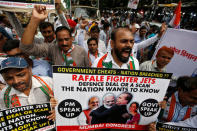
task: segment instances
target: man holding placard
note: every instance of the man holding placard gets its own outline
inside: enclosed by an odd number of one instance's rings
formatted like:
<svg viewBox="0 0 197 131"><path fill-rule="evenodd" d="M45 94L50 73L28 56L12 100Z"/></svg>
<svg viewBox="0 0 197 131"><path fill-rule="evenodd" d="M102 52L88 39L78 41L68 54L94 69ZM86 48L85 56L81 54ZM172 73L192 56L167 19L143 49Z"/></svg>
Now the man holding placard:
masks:
<svg viewBox="0 0 197 131"><path fill-rule="evenodd" d="M53 103L55 102L52 89L53 85L52 79L49 77L44 77L32 76L32 70L31 68L25 59L18 57L11 57L6 59L1 62L1 67L0 72L8 85L8 87L4 88L1 93L0 98L0 109L6 109L16 107L29 105L46 103L51 101L52 105L52 107L54 107ZM52 119L56 118L55 117L55 114L54 110L50 112L53 113L47 118Z"/></svg>

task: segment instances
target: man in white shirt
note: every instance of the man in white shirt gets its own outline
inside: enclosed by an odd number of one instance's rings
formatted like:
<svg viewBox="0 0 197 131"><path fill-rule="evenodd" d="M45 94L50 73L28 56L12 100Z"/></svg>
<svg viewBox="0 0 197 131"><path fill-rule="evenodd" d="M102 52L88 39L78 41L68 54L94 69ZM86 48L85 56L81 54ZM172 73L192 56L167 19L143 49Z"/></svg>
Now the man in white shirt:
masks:
<svg viewBox="0 0 197 131"><path fill-rule="evenodd" d="M110 68L125 69L138 70L139 68L139 63L137 59L132 56L131 55L132 50L134 43L134 38L130 29L121 27L122 28L118 28L113 31L111 37L111 48L112 48L111 52L110 52L99 58L95 60L94 65L93 63L92 67L103 68Z"/></svg>
<svg viewBox="0 0 197 131"><path fill-rule="evenodd" d="M44 77L32 76L32 70L31 68L25 59L18 57L9 57L1 62L1 67L0 72L8 85L8 87L4 88L1 93L0 96L0 109L6 109L14 107L23 106L29 105L46 103L54 100L52 88L53 83L51 78L49 77ZM52 110L52 114L47 118L51 119L55 119L55 114L54 110ZM54 105L51 106L54 107Z"/></svg>
<svg viewBox="0 0 197 131"><path fill-rule="evenodd" d="M90 67L95 60L97 58L104 55L102 54L104 53L99 52L98 49L98 42L96 38L89 38L87 42L88 48L88 58L90 63Z"/></svg>
<svg viewBox="0 0 197 131"><path fill-rule="evenodd" d="M101 30L99 35L99 39L105 42L106 47L108 47L108 40L109 42L111 32L110 31L110 24L105 22L103 25L103 30Z"/></svg>
<svg viewBox="0 0 197 131"><path fill-rule="evenodd" d="M135 42L132 49L132 55L136 58L137 58L137 54L139 50L147 47L151 45L152 44L154 44L160 37L161 39L161 37L164 33L166 30L166 25L164 22L161 27L160 32L156 35L155 36L141 42L136 44ZM111 52L111 44L108 44L107 51L108 53ZM131 32L133 33L133 29ZM110 40L109 43L111 43Z"/></svg>
<svg viewBox="0 0 197 131"><path fill-rule="evenodd" d="M92 37L97 38L98 42L98 51L103 53L104 54L107 52L106 47L104 41L100 40L99 37L100 30L98 26L97 25L93 26L90 30L90 37ZM86 39L83 44L84 44L84 48L87 50L88 50L87 41Z"/></svg>

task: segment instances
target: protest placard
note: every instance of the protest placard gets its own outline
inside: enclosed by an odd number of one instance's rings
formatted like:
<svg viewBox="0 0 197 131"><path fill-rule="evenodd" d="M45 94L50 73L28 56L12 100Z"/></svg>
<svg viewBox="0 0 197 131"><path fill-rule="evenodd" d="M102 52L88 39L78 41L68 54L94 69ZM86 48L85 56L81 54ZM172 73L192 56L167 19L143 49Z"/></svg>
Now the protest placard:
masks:
<svg viewBox="0 0 197 131"><path fill-rule="evenodd" d="M108 69L84 68L80 68L60 66L53 66L54 93L55 97L58 101L58 104L56 108L56 120L57 130L86 130L101 129L105 128L137 130L140 129L144 130L147 126L144 126L156 120L160 110L158 103L163 100L165 94L172 74L167 73L153 72L148 72L132 70ZM130 107L134 102L136 106L139 105L138 109L136 108L138 116L138 125L128 124L131 117L131 111ZM90 108L91 100L92 98L95 99L92 106L98 107L90 112L95 112L97 109L106 107L106 110L99 114L95 113L91 114L92 115L89 120L85 110ZM116 97L111 102L113 102L113 106L109 108L110 107L102 102L109 93ZM128 104L122 104L120 97L126 95L123 93L127 93L128 100L126 97ZM96 121L92 122L95 117L103 121L102 122ZM110 112L107 117L105 115L106 111ZM111 109L116 107L121 110ZM129 103L129 96L132 99ZM108 120L113 117L112 121ZM115 99L117 100L115 105ZM109 110L113 110L111 112Z"/></svg>
<svg viewBox="0 0 197 131"><path fill-rule="evenodd" d="M196 128L185 127L172 125L162 123L158 122L156 126L157 131L169 131L167 130L172 131L196 131Z"/></svg>
<svg viewBox="0 0 197 131"><path fill-rule="evenodd" d="M153 58L154 59L157 52L161 47L166 46L174 50L174 55L170 63L166 66L167 72L172 73L173 73L173 76L177 77L182 76L189 75L187 76L196 75L197 77L197 48L196 44L197 38L197 33L196 31L192 31L180 29L175 29L169 28L161 39L158 46L157 50L156 50L154 55Z"/></svg>
<svg viewBox="0 0 197 131"><path fill-rule="evenodd" d="M47 117L48 116L50 115L49 111L51 111L49 102L44 104L40 104L23 106L12 108L6 110L0 111L0 130L3 131L25 131L32 131L39 130L41 131L49 129L54 128L54 123L52 120L48 120Z"/></svg>
<svg viewBox="0 0 197 131"><path fill-rule="evenodd" d="M41 4L46 6L46 8L50 10L55 9L54 2L54 0L0 0L0 9L2 10L9 11L22 12L26 12L31 11L35 4L36 5Z"/></svg>
<svg viewBox="0 0 197 131"><path fill-rule="evenodd" d="M6 83L1 74L0 75L0 84L4 83L5 84ZM7 58L5 57L0 57L0 63L5 59ZM1 91L1 90L0 89L0 91Z"/></svg>

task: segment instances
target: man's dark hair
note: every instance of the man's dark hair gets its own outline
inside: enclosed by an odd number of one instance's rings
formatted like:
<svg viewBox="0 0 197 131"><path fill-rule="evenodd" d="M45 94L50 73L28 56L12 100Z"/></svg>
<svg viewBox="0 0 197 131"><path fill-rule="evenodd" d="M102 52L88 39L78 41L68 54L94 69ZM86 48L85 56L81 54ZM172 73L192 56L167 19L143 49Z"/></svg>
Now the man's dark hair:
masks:
<svg viewBox="0 0 197 131"><path fill-rule="evenodd" d="M54 33L54 25L52 23L48 22L41 22L39 26L40 31L42 32L42 30L47 28L50 27L51 27Z"/></svg>
<svg viewBox="0 0 197 131"><path fill-rule="evenodd" d="M128 101L127 104L130 102L133 96L131 93L127 92L123 92L122 94L127 94L126 100Z"/></svg>
<svg viewBox="0 0 197 131"><path fill-rule="evenodd" d="M154 33L158 32L159 28L159 27L155 25L151 25L150 28L152 28L153 33Z"/></svg>
<svg viewBox="0 0 197 131"><path fill-rule="evenodd" d="M2 14L1 16L0 14L0 22L2 22L5 17L6 19L6 15Z"/></svg>
<svg viewBox="0 0 197 131"><path fill-rule="evenodd" d="M99 34L100 30L99 27L96 25L92 27L90 31L91 32L98 32Z"/></svg>
<svg viewBox="0 0 197 131"><path fill-rule="evenodd" d="M98 40L96 38L92 37L87 40L87 44L91 43L90 42L90 41L95 40L97 45L98 45Z"/></svg>
<svg viewBox="0 0 197 131"><path fill-rule="evenodd" d="M140 108L139 107L139 103L135 102L133 102L129 105L131 106L132 104L136 104L136 109Z"/></svg>
<svg viewBox="0 0 197 131"><path fill-rule="evenodd" d="M70 38L72 35L72 33L70 29L65 26L60 26L56 29L55 33L57 37L57 33L61 31L65 30L69 32Z"/></svg>
<svg viewBox="0 0 197 131"><path fill-rule="evenodd" d="M20 41L15 39L16 40L10 40L6 41L6 42L3 46L3 52L5 52L5 53L12 50L12 49L19 48Z"/></svg>
<svg viewBox="0 0 197 131"><path fill-rule="evenodd" d="M146 30L148 29L144 26L143 26L141 27L140 27L139 31L143 30L141 29L146 29Z"/></svg>
<svg viewBox="0 0 197 131"><path fill-rule="evenodd" d="M188 80L190 77L188 76L182 76L178 78L176 82L177 89L178 88L182 86L184 86L184 82Z"/></svg>
<svg viewBox="0 0 197 131"><path fill-rule="evenodd" d="M105 21L103 20L101 20L101 24L105 24Z"/></svg>
<svg viewBox="0 0 197 131"><path fill-rule="evenodd" d="M16 40L9 40L4 44L3 48L3 52L8 53L6 52L13 50L11 49L19 48L20 42L21 41L14 39ZM30 59L27 55L23 54L24 55L24 59L26 60L30 67L33 67L33 63L32 59Z"/></svg>
<svg viewBox="0 0 197 131"><path fill-rule="evenodd" d="M111 34L111 40L115 41L116 40L115 36L116 38L116 33L121 29L122 29L126 30L132 33L130 29L126 27L119 27L115 29L114 29Z"/></svg>
<svg viewBox="0 0 197 131"><path fill-rule="evenodd" d="M181 87L181 84L179 88L186 92L189 92L194 90L197 89L197 77L192 77L188 78L185 78L184 82L182 86Z"/></svg>
<svg viewBox="0 0 197 131"><path fill-rule="evenodd" d="M108 28L109 26L110 28L110 24L107 22L106 21L103 25L103 28L104 30Z"/></svg>
<svg viewBox="0 0 197 131"><path fill-rule="evenodd" d="M5 17L6 19L6 16L4 15L0 15L0 22L2 22Z"/></svg>

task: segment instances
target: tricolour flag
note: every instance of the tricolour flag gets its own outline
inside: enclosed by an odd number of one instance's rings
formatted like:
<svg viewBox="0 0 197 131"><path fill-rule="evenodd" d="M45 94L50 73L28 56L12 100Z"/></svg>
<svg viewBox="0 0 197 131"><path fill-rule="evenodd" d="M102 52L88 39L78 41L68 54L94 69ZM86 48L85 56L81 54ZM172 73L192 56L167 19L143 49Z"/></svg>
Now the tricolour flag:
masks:
<svg viewBox="0 0 197 131"><path fill-rule="evenodd" d="M178 5L175 10L174 12L174 16L173 17L169 23L169 25L175 28L180 28L181 14L181 1L179 1Z"/></svg>

